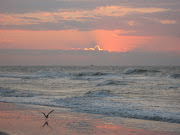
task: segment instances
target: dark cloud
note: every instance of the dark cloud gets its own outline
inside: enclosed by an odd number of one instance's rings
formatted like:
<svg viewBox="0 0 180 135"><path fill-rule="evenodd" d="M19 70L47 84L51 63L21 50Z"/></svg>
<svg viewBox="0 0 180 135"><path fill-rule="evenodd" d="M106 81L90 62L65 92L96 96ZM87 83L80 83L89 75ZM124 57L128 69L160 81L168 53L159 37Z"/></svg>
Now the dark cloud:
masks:
<svg viewBox="0 0 180 135"><path fill-rule="evenodd" d="M132 1L126 0L121 1L113 0L71 0L0 0L0 12L17 13L22 13L38 11L52 11L58 9L69 9L73 8L80 9L90 9L88 10L94 9L101 6L123 6L140 7L159 7L164 8L179 9L179 7L180 1L178 0L146 0L148 1L140 0L134 0Z"/></svg>
<svg viewBox="0 0 180 135"><path fill-rule="evenodd" d="M77 9L87 9L89 10L94 9L100 6L106 6L110 5L111 1L110 3L109 0L95 1L88 0L82 1L74 1L68 0L70 1L62 0L26 0L0 0L0 12L7 13L24 13L28 12L43 11L53 11L59 9L72 9L70 8ZM112 0L112 4L114 3Z"/></svg>
<svg viewBox="0 0 180 135"><path fill-rule="evenodd" d="M37 31L42 30L46 31L47 30L65 30L74 29L82 31L105 30L118 30L133 31L135 32L119 34L120 36L124 35L135 36L179 36L180 26L180 12L178 8L176 8L180 6L180 0L146 0L148 1L140 0L135 0L131 1L127 0L122 1L112 0L111 1L107 0L30 0L32 1L26 0L0 0L0 14L5 12L10 13L20 13L24 16L18 17L21 19L25 19L19 21L19 25L13 23L9 24L6 21L5 24L0 23L0 29L17 30L15 29L26 30L32 30ZM145 8L150 7L148 8L153 8L157 7L158 8L167 9L167 11L150 13L139 13L135 12L133 13L120 16L116 16L102 15L97 14L93 16L78 16L74 18L70 18L66 19L59 15L53 18L55 21L49 21L52 19L41 20L41 17L36 17L29 15L30 16L25 16L28 12L36 13L47 12L64 12L57 10L62 9L69 11L78 11L83 12L83 10L88 11L91 15L91 10L93 13L93 9L104 6L127 6L130 8ZM174 24L162 24L162 20L168 22L168 21L175 22ZM134 22L131 26L129 22ZM32 21L28 24L27 21Z"/></svg>
<svg viewBox="0 0 180 135"><path fill-rule="evenodd" d="M137 16L129 15L130 16L122 17L114 17L106 16L108 17L103 17L100 19L94 19L94 20L90 18L88 21L81 21L83 22L72 20L60 20L62 21L58 23L48 22L41 22L37 24L16 25L0 25L0 29L4 29L15 30L19 29L22 30L44 31L49 30L65 30L74 29L82 31L104 30L119 30L132 31L134 32L124 33L120 33L119 36L170 36L174 36L178 37L179 36L180 26L179 20L175 20L172 17L165 19L165 17L159 18L158 17L142 16L141 15ZM175 21L175 24L163 24L159 21L164 21L162 20L168 21L168 20L171 21ZM38 20L38 18L35 18L23 17L24 19L31 20ZM130 22L132 21L135 23L131 26L127 23ZM83 19L85 18L80 18Z"/></svg>
<svg viewBox="0 0 180 135"><path fill-rule="evenodd" d="M105 55L110 55L111 53L107 51L90 50L61 50L63 49L55 50L31 50L15 49L0 49L0 54L16 55L23 55L34 56L49 55L65 55L63 54L70 55L84 55L82 56L88 55L86 56L90 55L94 56Z"/></svg>

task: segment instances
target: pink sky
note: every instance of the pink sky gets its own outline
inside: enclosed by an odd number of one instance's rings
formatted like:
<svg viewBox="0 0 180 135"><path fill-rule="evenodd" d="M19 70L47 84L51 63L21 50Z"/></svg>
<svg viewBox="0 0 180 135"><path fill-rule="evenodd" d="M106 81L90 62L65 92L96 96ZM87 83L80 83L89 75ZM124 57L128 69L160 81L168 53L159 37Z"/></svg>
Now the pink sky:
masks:
<svg viewBox="0 0 180 135"><path fill-rule="evenodd" d="M117 34L122 33L123 33L123 31L115 30L111 31L107 30L83 31L74 30L52 31L35 31L15 30L0 30L0 37L1 35L0 44L1 44L0 49L55 49L55 50L59 49L63 49L68 50L72 48L90 48L99 45L102 49L111 51L124 52L132 51L140 49L142 51L165 51L176 52L180 53L180 38L176 37L160 36L122 36ZM147 45L150 44L152 45Z"/></svg>
<svg viewBox="0 0 180 135"><path fill-rule="evenodd" d="M180 26L180 13L179 9L180 3L179 1L174 0L158 1L145 2L141 0L135 0L132 2L118 2L114 0L110 2L105 0L102 2L86 0L85 1L73 0L66 1L62 0L36 0L38 1L17 0L11 1L7 0L7 1L1 1L0 8L0 50L8 49L15 50L15 49L32 50L56 50L60 49L65 50L69 50L81 48L92 48L98 44L103 50L107 50L111 52L136 52L149 53L154 52L159 53L178 54L178 58L180 55L180 40L179 36ZM3 57L4 62L6 58L7 57ZM10 53L8 57L10 57Z"/></svg>

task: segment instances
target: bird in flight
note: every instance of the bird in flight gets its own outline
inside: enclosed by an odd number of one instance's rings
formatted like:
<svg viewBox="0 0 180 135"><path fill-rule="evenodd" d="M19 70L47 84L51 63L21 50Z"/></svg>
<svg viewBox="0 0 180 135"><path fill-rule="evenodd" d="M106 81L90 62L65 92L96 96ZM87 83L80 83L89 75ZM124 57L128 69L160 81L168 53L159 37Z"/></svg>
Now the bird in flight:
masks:
<svg viewBox="0 0 180 135"><path fill-rule="evenodd" d="M46 119L50 116L48 115L54 111L53 109L52 111L50 111L46 116L46 114L42 112L44 115Z"/></svg>

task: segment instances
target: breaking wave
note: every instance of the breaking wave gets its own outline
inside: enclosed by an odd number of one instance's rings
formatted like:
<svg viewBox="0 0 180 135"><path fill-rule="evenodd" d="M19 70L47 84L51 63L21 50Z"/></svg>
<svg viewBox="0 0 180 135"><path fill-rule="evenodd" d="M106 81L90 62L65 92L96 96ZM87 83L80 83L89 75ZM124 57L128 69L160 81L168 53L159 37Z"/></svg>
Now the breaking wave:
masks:
<svg viewBox="0 0 180 135"><path fill-rule="evenodd" d="M114 85L127 85L127 82L123 81L111 80L107 80L101 83L97 84L97 86L101 86Z"/></svg>
<svg viewBox="0 0 180 135"><path fill-rule="evenodd" d="M128 98L119 97L115 94L110 91L106 90L98 90L96 91L90 91L86 93L82 96L68 98L64 98L56 99L54 101L61 106L65 107L70 108L74 111L79 112L97 114L114 117L118 117L131 118L149 120L159 121L175 123L180 123L180 117L178 113L179 112L164 112L160 110L157 109L153 110L144 110L143 107L143 103L130 102ZM106 100L106 98L110 99L111 100Z"/></svg>
<svg viewBox="0 0 180 135"><path fill-rule="evenodd" d="M161 71L153 70L140 69L138 68L139 69L133 68L130 68L126 69L121 73L126 74L137 74L150 73L154 73L159 72Z"/></svg>
<svg viewBox="0 0 180 135"><path fill-rule="evenodd" d="M109 73L97 72L81 72L79 73L75 73L72 75L80 77L83 76L98 76L107 75Z"/></svg>

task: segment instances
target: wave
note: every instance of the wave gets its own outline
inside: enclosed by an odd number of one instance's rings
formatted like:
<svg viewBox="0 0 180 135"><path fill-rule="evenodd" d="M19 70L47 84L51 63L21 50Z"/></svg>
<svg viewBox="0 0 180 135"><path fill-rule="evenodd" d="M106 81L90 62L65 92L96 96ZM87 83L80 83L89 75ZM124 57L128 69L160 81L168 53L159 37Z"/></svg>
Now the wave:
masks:
<svg viewBox="0 0 180 135"><path fill-rule="evenodd" d="M179 112L168 112L162 111L158 109L152 108L154 109L143 109L143 103L141 104L134 102L128 102L128 98L120 97L117 96L117 95L110 91L106 90L98 90L96 91L90 91L81 96L76 97L66 98L55 99L54 102L60 106L71 108L73 111L86 113L97 114L113 117L118 117L131 118L149 120L159 121L175 123L180 123L180 119Z"/></svg>
<svg viewBox="0 0 180 135"><path fill-rule="evenodd" d="M41 77L51 78L64 77L68 75L65 74L52 69L50 69L46 71L44 70L40 70L35 73L35 75L37 75Z"/></svg>
<svg viewBox="0 0 180 135"><path fill-rule="evenodd" d="M53 69L48 69L50 70L40 70L36 72L32 73L0 73L0 78L12 78L29 79L35 79L50 78L48 79L59 78L70 77L71 80L79 80L94 81L102 79L101 77L100 79L100 76L104 76L109 74L110 73L96 72L82 72L76 73L68 72L62 73L64 72L57 71Z"/></svg>
<svg viewBox="0 0 180 135"><path fill-rule="evenodd" d="M127 85L128 83L124 81L111 80L107 80L103 82L96 85L96 86L100 86L113 85Z"/></svg>
<svg viewBox="0 0 180 135"><path fill-rule="evenodd" d="M108 75L108 73L98 72L81 72L77 73L69 73L68 76L72 78L69 79L73 80L77 80L90 81L94 81L101 80L102 79L101 75L102 76Z"/></svg>
<svg viewBox="0 0 180 135"><path fill-rule="evenodd" d="M98 76L107 75L109 73L97 72L81 72L79 73L75 73L72 75L80 77L83 76Z"/></svg>
<svg viewBox="0 0 180 135"><path fill-rule="evenodd" d="M2 73L0 73L0 77L3 78L21 78L26 76L16 74Z"/></svg>
<svg viewBox="0 0 180 135"><path fill-rule="evenodd" d="M1 97L34 97L39 95L41 94L30 90L16 90L8 89L0 88L0 91Z"/></svg>
<svg viewBox="0 0 180 135"><path fill-rule="evenodd" d="M74 76L70 78L70 80L74 80L87 81L95 81L103 79L104 78L95 77L91 78L93 77L84 77Z"/></svg>
<svg viewBox="0 0 180 135"><path fill-rule="evenodd" d="M42 77L56 78L59 77L57 78L61 77L59 78L64 77L73 77L70 79L75 80L83 80L85 79L80 79L80 77L92 76L97 77L95 76L100 76L107 75L107 73L99 72L86 72L72 73L68 72L70 73L66 73L58 72L54 70L51 69L47 71L41 70L35 73L35 75L38 75ZM87 77L86 79L88 80Z"/></svg>
<svg viewBox="0 0 180 135"><path fill-rule="evenodd" d="M126 69L121 73L126 74L137 74L150 73L156 73L161 71L155 70L149 70L137 68L129 68L127 69Z"/></svg>
<svg viewBox="0 0 180 135"><path fill-rule="evenodd" d="M20 74L16 74L10 73L12 74L6 73L2 73L4 74L0 74L0 78L13 78L26 79L38 79L41 77L33 75L29 75L25 74L27 75Z"/></svg>
<svg viewBox="0 0 180 135"><path fill-rule="evenodd" d="M83 96L88 97L109 97L114 96L113 92L112 94L111 91L107 90L100 90L98 91L90 91L84 94L86 95Z"/></svg>
<svg viewBox="0 0 180 135"><path fill-rule="evenodd" d="M168 75L167 77L176 79L180 79L180 74L171 74L173 75Z"/></svg>
<svg viewBox="0 0 180 135"><path fill-rule="evenodd" d="M81 96L61 98L60 97L48 96L41 96L41 93L40 93L33 91L9 90L1 88L0 89L0 94L1 96L0 101L5 102L9 102L27 104L46 106L68 108L72 110L72 111L86 113L103 115L109 117L118 117L131 118L149 120L168 122L176 123L180 123L180 119L179 112L177 111L160 111L162 110L157 107L152 109L145 109L144 104L140 102L135 102L141 100L139 99L131 99L127 97L120 97L111 91L109 90L99 90L86 92L85 94ZM131 101L133 100L134 102Z"/></svg>
<svg viewBox="0 0 180 135"><path fill-rule="evenodd" d="M51 69L49 70L40 70L34 73L0 73L0 77L3 78L13 78L28 79L34 79L49 78L59 78L64 77L69 75L64 73L63 73L55 71L56 70Z"/></svg>

